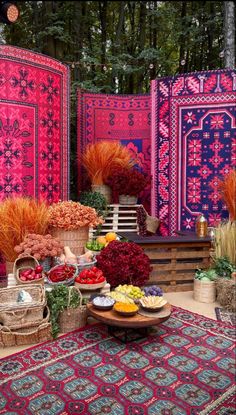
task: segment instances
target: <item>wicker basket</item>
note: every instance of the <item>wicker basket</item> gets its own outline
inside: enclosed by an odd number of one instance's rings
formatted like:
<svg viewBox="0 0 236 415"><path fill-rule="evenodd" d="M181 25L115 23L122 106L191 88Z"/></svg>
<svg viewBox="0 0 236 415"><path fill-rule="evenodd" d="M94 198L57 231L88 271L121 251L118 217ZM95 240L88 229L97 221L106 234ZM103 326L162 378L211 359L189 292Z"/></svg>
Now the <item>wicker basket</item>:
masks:
<svg viewBox="0 0 236 415"><path fill-rule="evenodd" d="M51 323L49 323L49 319L50 313L48 307L45 307L44 312L43 318L39 325L28 328L21 328L18 330L15 329L13 330L6 326L0 326L0 347L5 347L18 346L22 345L40 343L52 339L51 331L52 331L51 327Z"/></svg>
<svg viewBox="0 0 236 415"><path fill-rule="evenodd" d="M202 280L194 279L194 289L193 296L194 300L205 303L211 303L215 302L216 298L216 282L214 281L204 282L200 281Z"/></svg>
<svg viewBox="0 0 236 415"><path fill-rule="evenodd" d="M85 226L74 230L65 230L61 228L52 228L51 233L54 237L58 238L64 245L65 246L69 246L71 250L75 255L79 255L83 254L85 245L88 240L89 236L89 227Z"/></svg>
<svg viewBox="0 0 236 415"><path fill-rule="evenodd" d="M19 285L7 288L0 289L0 323L7 327L16 329L26 327L31 327L41 323L43 316L43 311L46 304L45 289L39 284L26 285ZM33 301L30 303L18 303L17 300L19 293L22 289L27 292L31 295Z"/></svg>
<svg viewBox="0 0 236 415"><path fill-rule="evenodd" d="M73 286L69 288L68 306L67 309L61 312L59 318L60 333L66 333L82 327L86 325L87 321L87 309L86 305L82 305L82 295L79 289ZM79 306L75 308L71 308L70 305L71 292L73 289L78 291L78 292L80 296L80 304Z"/></svg>
<svg viewBox="0 0 236 415"><path fill-rule="evenodd" d="M17 258L14 263L13 268L13 273L16 278L17 271L18 269L23 267L26 268L34 268L39 265L39 263L37 259L36 260L33 256L27 255L29 256L19 257Z"/></svg>
<svg viewBox="0 0 236 415"><path fill-rule="evenodd" d="M21 267L17 269L15 277L16 283L20 285L26 285L39 284L44 285L44 273L42 273L42 278L31 280L26 281L22 281L20 278L20 272L26 269L30 269L28 268L35 269L33 268L28 266L26 267Z"/></svg>

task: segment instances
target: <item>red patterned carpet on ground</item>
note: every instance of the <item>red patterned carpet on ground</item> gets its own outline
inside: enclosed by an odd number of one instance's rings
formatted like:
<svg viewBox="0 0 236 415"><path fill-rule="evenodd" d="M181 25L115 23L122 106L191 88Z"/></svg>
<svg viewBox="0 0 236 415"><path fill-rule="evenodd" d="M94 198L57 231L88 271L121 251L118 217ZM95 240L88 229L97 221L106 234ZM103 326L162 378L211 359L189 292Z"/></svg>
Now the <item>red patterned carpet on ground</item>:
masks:
<svg viewBox="0 0 236 415"><path fill-rule="evenodd" d="M108 415L229 415L235 413L234 388L235 360L235 330L231 327L210 319L205 318L178 308L174 308L172 315L167 321L159 326L145 339L124 344L107 334L106 327L101 325L89 326L81 330L66 335L53 342L48 342L11 356L0 361L1 386L0 399L0 413L15 415L55 415L59 414Z"/></svg>
<svg viewBox="0 0 236 415"><path fill-rule="evenodd" d="M236 70L218 70L179 75L175 77L158 79L152 82L152 171L154 183L152 198L152 213L164 221L168 226L169 233L173 234L176 230L193 230L196 216L201 212L205 214L211 227L229 214L221 200L218 189L219 179L232 168L236 165Z"/></svg>
<svg viewBox="0 0 236 415"><path fill-rule="evenodd" d="M129 149L131 153L137 157L139 164L144 172L150 173L150 161L151 157L150 150L151 106L150 95L117 95L92 93L88 91L78 90L78 103L77 124L78 144L77 148L78 154L78 177L79 189L87 188L84 179L85 173L82 168L81 163L81 155L88 144L106 140L118 141ZM141 196L141 202L150 212L150 189L147 188Z"/></svg>
<svg viewBox="0 0 236 415"><path fill-rule="evenodd" d="M32 52L28 50L0 44L0 201L7 196L26 195L45 198L50 202L68 198L69 166L69 153L68 148L69 132L68 128L69 116L68 112L69 74L68 67L60 62L47 56Z"/></svg>

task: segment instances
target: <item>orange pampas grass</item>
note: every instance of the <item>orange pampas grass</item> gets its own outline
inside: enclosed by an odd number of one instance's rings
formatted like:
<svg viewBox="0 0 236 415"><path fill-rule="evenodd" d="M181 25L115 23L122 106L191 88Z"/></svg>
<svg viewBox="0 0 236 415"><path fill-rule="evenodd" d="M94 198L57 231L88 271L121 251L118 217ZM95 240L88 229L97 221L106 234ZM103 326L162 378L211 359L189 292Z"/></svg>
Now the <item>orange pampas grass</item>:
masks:
<svg viewBox="0 0 236 415"><path fill-rule="evenodd" d="M227 174L225 175L223 179L219 182L219 190L229 212L229 218L232 222L236 220L236 170L232 170Z"/></svg>
<svg viewBox="0 0 236 415"><path fill-rule="evenodd" d="M120 166L130 168L136 164L136 160L132 159L131 155L127 148L118 143L114 143L109 141L104 141L88 145L84 154L82 158L82 162L86 170L91 181L92 185L103 185L108 177L112 174L113 169Z"/></svg>
<svg viewBox="0 0 236 415"><path fill-rule="evenodd" d="M17 197L13 198L8 198L1 202L0 203L0 250L7 261L14 261L18 254L14 251L14 247L22 242L25 236L30 233L45 234L47 230L49 218L49 212L48 205L44 202L37 201L37 200L24 197Z"/></svg>

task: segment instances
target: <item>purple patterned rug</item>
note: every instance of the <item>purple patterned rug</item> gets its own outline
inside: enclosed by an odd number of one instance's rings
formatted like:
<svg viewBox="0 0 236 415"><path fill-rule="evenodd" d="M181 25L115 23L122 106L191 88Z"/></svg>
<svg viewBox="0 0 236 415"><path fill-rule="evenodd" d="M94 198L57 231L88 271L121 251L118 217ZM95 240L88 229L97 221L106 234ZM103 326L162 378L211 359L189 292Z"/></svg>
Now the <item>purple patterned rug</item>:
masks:
<svg viewBox="0 0 236 415"><path fill-rule="evenodd" d="M30 415L34 414L45 415L69 414L100 415L227 415L235 413L234 377L235 373L235 332L233 328L224 324L175 307L169 320L151 330L149 336L144 339L124 344L108 335L106 326L101 325L89 326L63 336L56 341L48 342L0 360L1 385L0 400L0 413Z"/></svg>

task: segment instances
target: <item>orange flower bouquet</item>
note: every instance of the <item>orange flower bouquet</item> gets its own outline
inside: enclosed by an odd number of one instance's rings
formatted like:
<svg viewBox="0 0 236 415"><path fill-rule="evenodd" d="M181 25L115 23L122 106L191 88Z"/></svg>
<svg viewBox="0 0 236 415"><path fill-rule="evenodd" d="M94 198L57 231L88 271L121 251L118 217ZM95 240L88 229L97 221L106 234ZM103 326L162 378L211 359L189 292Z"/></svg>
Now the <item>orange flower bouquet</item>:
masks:
<svg viewBox="0 0 236 415"><path fill-rule="evenodd" d="M56 202L49 207L49 223L51 227L51 232L53 236L59 238L64 245L65 246L69 246L75 255L80 255L83 253L85 244L88 240L89 232L89 227L95 227L105 222L101 217L99 217L95 209L81 204L79 202L69 201Z"/></svg>

